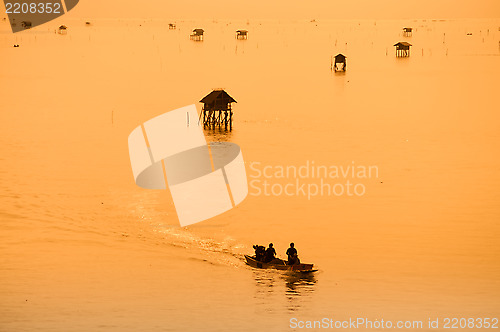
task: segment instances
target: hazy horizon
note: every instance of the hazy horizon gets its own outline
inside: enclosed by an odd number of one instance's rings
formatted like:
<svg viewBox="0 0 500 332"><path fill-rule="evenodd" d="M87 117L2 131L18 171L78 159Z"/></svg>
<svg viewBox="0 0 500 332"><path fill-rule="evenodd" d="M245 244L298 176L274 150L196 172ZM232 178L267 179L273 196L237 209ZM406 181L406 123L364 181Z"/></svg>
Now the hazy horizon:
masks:
<svg viewBox="0 0 500 332"><path fill-rule="evenodd" d="M303 2L278 0L270 2L261 0L249 3L242 4L236 1L220 0L210 2L198 0L187 2L151 0L146 2L141 2L139 6L127 5L120 1L112 0L105 3L86 0L79 3L77 7L69 13L69 17L120 18L174 18L196 19L200 18L219 19L229 18L234 19L451 19L474 18L500 18L500 1L492 0L485 0L473 2L463 2L459 4L450 0L424 0L417 2L410 2L390 0L384 0L376 2L359 0L344 2L335 2L327 0L317 0L314 4Z"/></svg>

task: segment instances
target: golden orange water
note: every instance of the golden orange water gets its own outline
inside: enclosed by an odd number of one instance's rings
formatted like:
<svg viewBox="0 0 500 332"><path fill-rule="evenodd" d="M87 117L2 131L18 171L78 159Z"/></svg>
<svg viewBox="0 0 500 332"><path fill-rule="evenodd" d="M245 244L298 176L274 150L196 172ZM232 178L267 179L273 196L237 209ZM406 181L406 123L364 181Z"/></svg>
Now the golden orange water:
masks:
<svg viewBox="0 0 500 332"><path fill-rule="evenodd" d="M408 20L404 21L208 20L177 21L177 30L169 30L167 20L93 20L89 27L81 20L60 19L29 31L12 35L6 22L1 22L0 41L0 153L0 331L289 331L289 318L308 319L362 317L407 320L449 317L499 317L500 297L500 122L498 94L500 71L499 20ZM205 132L209 141L230 141L241 145L249 178L255 174L250 165L270 166L335 165L376 165L379 177L356 180L367 188L363 196L270 196L250 194L243 203L227 213L187 228L180 228L169 192L140 189L133 180L127 147L127 135L141 123L167 111L199 101L214 88L223 88L237 100L232 133ZM252 244L273 242L281 258L292 240L303 262L315 264L319 271L308 279L271 271L254 270L243 263L243 254L252 253ZM330 58L338 53L347 55L347 72L335 73L330 70ZM413 44L410 58L396 58L393 43L405 40ZM205 28L204 42L189 41L190 30ZM243 28L249 30L249 40L235 40L234 31ZM66 36L53 33L62 22L69 26ZM413 37L403 37L401 27L414 26ZM273 183L286 184L290 179L270 178Z"/></svg>

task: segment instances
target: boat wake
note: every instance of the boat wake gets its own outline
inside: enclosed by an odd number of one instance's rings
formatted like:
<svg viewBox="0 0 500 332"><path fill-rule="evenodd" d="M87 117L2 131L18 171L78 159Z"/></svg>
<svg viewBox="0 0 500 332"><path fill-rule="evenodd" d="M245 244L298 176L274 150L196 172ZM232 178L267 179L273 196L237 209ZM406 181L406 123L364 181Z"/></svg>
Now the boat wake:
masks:
<svg viewBox="0 0 500 332"><path fill-rule="evenodd" d="M240 243L235 239L227 235L221 234L218 236L209 236L202 234L198 234L197 232L187 228L181 228L169 225L156 225L154 232L162 239L163 244L183 250L178 253L183 256L187 254L189 260L197 261L214 265L225 266L240 267L245 266L245 262L244 253L250 250L246 245Z"/></svg>

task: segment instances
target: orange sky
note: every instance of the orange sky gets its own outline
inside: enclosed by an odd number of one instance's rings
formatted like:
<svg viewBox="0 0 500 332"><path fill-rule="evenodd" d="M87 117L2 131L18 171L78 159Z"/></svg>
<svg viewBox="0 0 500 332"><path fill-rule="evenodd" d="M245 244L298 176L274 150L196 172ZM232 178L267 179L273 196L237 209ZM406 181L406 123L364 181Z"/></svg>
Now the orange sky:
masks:
<svg viewBox="0 0 500 332"><path fill-rule="evenodd" d="M78 6L74 11L73 16L93 18L134 18L138 17L167 18L221 18L244 19L248 18L289 19L313 18L326 19L330 18L341 19L394 19L417 18L500 18L500 0L459 1L453 0L349 0L345 1L331 0L313 0L309 1L287 0L256 0L248 1L226 0L192 0L188 1L172 0L157 0L135 1L109 0L104 1L92 0L81 0Z"/></svg>

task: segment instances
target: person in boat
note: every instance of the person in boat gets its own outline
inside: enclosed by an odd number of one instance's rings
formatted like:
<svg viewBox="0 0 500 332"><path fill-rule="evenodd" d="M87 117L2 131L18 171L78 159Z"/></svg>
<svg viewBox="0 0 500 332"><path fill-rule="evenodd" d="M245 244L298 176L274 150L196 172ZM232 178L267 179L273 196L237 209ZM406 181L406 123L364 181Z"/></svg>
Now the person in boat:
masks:
<svg viewBox="0 0 500 332"><path fill-rule="evenodd" d="M265 262L270 262L275 259L276 253L276 252L273 246L273 243L270 243L268 248L266 249L265 254Z"/></svg>
<svg viewBox="0 0 500 332"><path fill-rule="evenodd" d="M266 249L264 246L258 245L253 245L253 247L255 251L255 256L257 261L259 261L263 262L265 257Z"/></svg>
<svg viewBox="0 0 500 332"><path fill-rule="evenodd" d="M288 265L300 264L300 260L299 260L296 248L294 247L294 243L290 243L290 247L287 249L286 253L288 257Z"/></svg>

